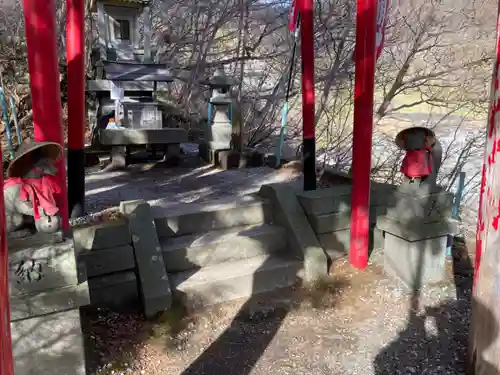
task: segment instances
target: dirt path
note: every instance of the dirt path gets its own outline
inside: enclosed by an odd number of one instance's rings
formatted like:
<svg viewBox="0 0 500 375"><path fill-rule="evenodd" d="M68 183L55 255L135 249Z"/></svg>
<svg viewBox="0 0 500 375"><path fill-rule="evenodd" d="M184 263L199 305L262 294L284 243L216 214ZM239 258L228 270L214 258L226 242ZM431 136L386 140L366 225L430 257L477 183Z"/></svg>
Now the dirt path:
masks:
<svg viewBox="0 0 500 375"><path fill-rule="evenodd" d="M420 310L410 313L408 291L398 282L385 276L380 266L381 254L376 252L372 258L370 268L365 272L353 271L345 260L335 265L330 279L315 290L297 288L257 297L246 303L237 302L188 316L179 310L168 313L156 322L146 322L137 314L122 315L103 310L85 311L84 316L86 337L96 359L91 365L91 374L134 374L163 375L193 374L258 375L276 374L351 375L440 374L461 375L464 367L469 316L470 280L470 260L463 254L455 258L455 272L453 272L453 261L449 261L449 279L442 284L424 288L420 296Z"/></svg>

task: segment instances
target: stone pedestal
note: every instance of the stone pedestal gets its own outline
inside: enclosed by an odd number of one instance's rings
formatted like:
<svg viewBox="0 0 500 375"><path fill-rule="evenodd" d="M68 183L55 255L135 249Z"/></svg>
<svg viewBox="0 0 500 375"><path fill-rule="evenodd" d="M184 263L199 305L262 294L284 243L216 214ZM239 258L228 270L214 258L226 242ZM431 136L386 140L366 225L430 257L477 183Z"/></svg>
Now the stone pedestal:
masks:
<svg viewBox="0 0 500 375"><path fill-rule="evenodd" d="M406 194L401 192L395 192L394 207L388 208L386 215L377 219L377 229L381 232L379 236L383 235L384 260L384 268L387 273L400 279L410 288L417 289L426 284L441 282L445 276L445 264L447 241L448 235L456 233L456 224L451 218L451 210L453 199L453 194L445 192L439 192L423 195Z"/></svg>
<svg viewBox="0 0 500 375"><path fill-rule="evenodd" d="M14 362L16 375L64 375L68 374L85 375L84 349L78 307L89 304L89 294L85 271L76 261L73 242L60 236L52 236L48 244L39 242L34 239L27 241L25 247L10 246L8 272Z"/></svg>
<svg viewBox="0 0 500 375"><path fill-rule="evenodd" d="M21 320L11 323L15 375L85 375L85 364L84 347L81 328L79 311L77 309L39 316L29 319Z"/></svg>
<svg viewBox="0 0 500 375"><path fill-rule="evenodd" d="M11 300L11 321L77 308L88 304L89 300L85 271L77 267L73 244L69 239L61 242L43 246L36 246L17 249L9 252L9 293Z"/></svg>

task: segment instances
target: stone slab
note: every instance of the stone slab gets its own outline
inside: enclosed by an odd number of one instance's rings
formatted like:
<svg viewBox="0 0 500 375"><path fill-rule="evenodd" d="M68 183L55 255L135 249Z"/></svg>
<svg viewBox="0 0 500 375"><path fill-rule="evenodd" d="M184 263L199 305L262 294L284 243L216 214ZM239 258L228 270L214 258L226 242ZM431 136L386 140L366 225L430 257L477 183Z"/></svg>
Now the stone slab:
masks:
<svg viewBox="0 0 500 375"><path fill-rule="evenodd" d="M349 254L350 248L350 229L346 229L318 235L318 239L322 247L328 256L331 261L341 258ZM374 249L376 249L375 238L375 234L374 230L370 227L369 236L369 254Z"/></svg>
<svg viewBox="0 0 500 375"><path fill-rule="evenodd" d="M11 298L10 308L11 316L11 321L15 321L28 318L75 309L90 304L90 299L88 283L84 282L79 284L30 294L24 294Z"/></svg>
<svg viewBox="0 0 500 375"><path fill-rule="evenodd" d="M320 215L308 215L308 219L314 232L318 235L332 232L350 228L350 222L351 218L350 216L350 212L346 211L347 212L341 212L324 214Z"/></svg>
<svg viewBox="0 0 500 375"><path fill-rule="evenodd" d="M375 227L373 230L373 244L374 250L384 249L384 243L385 233L381 230L380 229Z"/></svg>
<svg viewBox="0 0 500 375"><path fill-rule="evenodd" d="M250 151L240 152L229 150L222 150L216 152L216 162L215 164L224 170L238 168L244 168L259 167L264 164L264 155L257 151Z"/></svg>
<svg viewBox="0 0 500 375"><path fill-rule="evenodd" d="M318 240L326 254L327 254L330 261L343 257L349 254L350 244L350 229L346 229L318 235Z"/></svg>
<svg viewBox="0 0 500 375"><path fill-rule="evenodd" d="M438 193L420 196L399 193L395 193L394 198L394 205L387 210L387 216L394 220L404 224L410 223L416 219L414 218L419 218L419 222L423 223L430 222L434 222L451 218L451 214L454 198L453 193L447 192Z"/></svg>
<svg viewBox="0 0 500 375"><path fill-rule="evenodd" d="M377 220L377 228L385 232L391 233L396 236L406 239L408 241L415 241L449 235L457 232L457 222L453 220L440 221L436 222L421 222L419 218L416 218L411 222L404 224L395 221L388 217L379 217Z"/></svg>
<svg viewBox="0 0 500 375"><path fill-rule="evenodd" d="M134 249L129 244L124 246L116 247L108 249L104 249L91 251L87 251L83 252L78 255L78 261L84 263L86 271L87 277L92 277L128 270L135 269Z"/></svg>
<svg viewBox="0 0 500 375"><path fill-rule="evenodd" d="M134 201L129 204L133 209L130 208L128 202L121 202L120 209L128 218L129 226L132 237L136 263L136 267L144 310L146 317L150 318L171 307L172 299L169 282L164 264L161 247L159 241L150 205L145 202L141 202Z"/></svg>
<svg viewBox="0 0 500 375"><path fill-rule="evenodd" d="M129 228L127 223L121 222L110 222L101 224L81 227L77 227L73 229L73 238L75 249L78 254L87 251L104 249L118 247L131 244L131 237Z"/></svg>
<svg viewBox="0 0 500 375"><path fill-rule="evenodd" d="M275 253L286 250L287 245L285 229L277 225L263 225L239 227L216 231L212 231L205 234L172 238L165 238L162 242L163 258L167 272L174 272L185 271L194 268L198 268L230 261L250 258L255 256Z"/></svg>
<svg viewBox="0 0 500 375"><path fill-rule="evenodd" d="M25 236L16 237L15 232L9 234L7 239L9 251L35 247L42 247L48 245L54 245L65 241L65 237L62 232L58 232L51 234L43 233L39 232Z"/></svg>
<svg viewBox="0 0 500 375"><path fill-rule="evenodd" d="M112 274L90 278L88 283L89 283L90 298L92 305L97 306L120 308L126 308L132 306L137 306L140 300L138 282L134 271L125 271Z"/></svg>
<svg viewBox="0 0 500 375"><path fill-rule="evenodd" d="M387 232L386 231L384 242L384 268L387 273L402 280L405 285L412 289L418 289L423 285L443 281L446 275L445 269L447 240L447 236L443 236L435 238L430 238L419 241L415 241L411 242Z"/></svg>
<svg viewBox="0 0 500 375"><path fill-rule="evenodd" d="M85 375L85 364L83 340L80 324L79 310L71 310L29 319L21 320L11 323L15 369L15 375Z"/></svg>
<svg viewBox="0 0 500 375"><path fill-rule="evenodd" d="M299 201L305 212L309 215L318 215L350 211L350 207L351 199L350 194L352 187L348 185L342 185L334 187L304 192L300 192L297 194Z"/></svg>
<svg viewBox="0 0 500 375"><path fill-rule="evenodd" d="M307 283L313 283L325 277L328 271L328 262L327 257L318 241L293 188L285 184L272 184L268 185L263 185L260 190L260 195L272 201L274 214L274 223L285 228L289 247L292 253L303 259L304 265L304 281Z"/></svg>
<svg viewBox="0 0 500 375"><path fill-rule="evenodd" d="M258 256L243 260L228 262L195 270L172 274L170 276L175 295L184 302L187 307L193 309L216 304L240 298L247 298L253 295L291 286L295 284L302 266L302 260L272 256Z"/></svg>
<svg viewBox="0 0 500 375"><path fill-rule="evenodd" d="M188 140L188 135L186 130L181 128L164 128L162 129L103 129L99 131L99 141L104 145L112 146L125 145L169 144L171 143L175 144L186 143Z"/></svg>
<svg viewBox="0 0 500 375"><path fill-rule="evenodd" d="M27 294L40 292L78 284L78 274L74 250L72 241L68 240L58 244L45 246L40 248L35 247L9 252L9 261L8 265L9 279L9 293L11 297Z"/></svg>
<svg viewBox="0 0 500 375"><path fill-rule="evenodd" d="M331 213L350 212L352 185L339 185L333 187L304 192L302 191L298 193L299 199L302 206L308 215L319 215ZM393 185L389 185L372 183L370 197L370 207L385 206L389 206L393 205L395 188Z"/></svg>
<svg viewBox="0 0 500 375"><path fill-rule="evenodd" d="M255 196L247 196L243 197L234 197L231 201L218 203L189 204L183 205L176 209L165 209L152 207L153 213L155 217L155 223L159 237L165 237L185 235L208 232L214 230L219 230L236 226L254 225L271 222L273 217L272 206L271 202L267 201Z"/></svg>

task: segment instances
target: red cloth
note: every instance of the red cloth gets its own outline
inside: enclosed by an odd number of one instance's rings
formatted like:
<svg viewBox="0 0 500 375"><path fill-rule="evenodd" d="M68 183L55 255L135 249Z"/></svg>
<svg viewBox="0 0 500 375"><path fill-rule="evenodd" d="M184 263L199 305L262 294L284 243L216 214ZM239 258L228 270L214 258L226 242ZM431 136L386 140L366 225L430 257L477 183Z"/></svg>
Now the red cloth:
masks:
<svg viewBox="0 0 500 375"><path fill-rule="evenodd" d="M298 15L299 13L298 8L298 4L296 4L302 0L292 0L289 12L288 28L290 32L294 32L296 31L296 27Z"/></svg>
<svg viewBox="0 0 500 375"><path fill-rule="evenodd" d="M419 150L415 150L407 151L402 163L401 168L401 172L406 176L410 178L420 178L428 176L432 173L432 160L431 153L429 149L423 149Z"/></svg>
<svg viewBox="0 0 500 375"><path fill-rule="evenodd" d="M20 194L20 201L30 201L33 205L33 212L35 220L39 220L40 216L39 207L41 207L48 215L53 216L59 211L54 198L54 193L59 194L60 190L57 185L53 182L51 176L44 175L39 171L35 171L43 176L39 178L24 179L16 177L5 180L4 185L4 189L16 185L21 185Z"/></svg>

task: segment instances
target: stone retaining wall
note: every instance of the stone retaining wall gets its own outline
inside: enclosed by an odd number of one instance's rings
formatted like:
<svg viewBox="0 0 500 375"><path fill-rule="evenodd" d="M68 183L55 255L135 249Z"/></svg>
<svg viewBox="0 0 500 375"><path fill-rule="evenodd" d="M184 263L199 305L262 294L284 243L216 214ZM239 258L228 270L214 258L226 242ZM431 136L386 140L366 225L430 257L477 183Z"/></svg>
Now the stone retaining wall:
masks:
<svg viewBox="0 0 500 375"><path fill-rule="evenodd" d="M137 305L139 299L134 252L132 245L132 240L127 220L122 220L115 222L107 222L100 224L73 228L73 240L78 263L82 265L85 270L88 281L90 296L90 301L92 305L124 308Z"/></svg>
<svg viewBox="0 0 500 375"><path fill-rule="evenodd" d="M90 294L90 301L92 305L122 308L135 307L141 303L146 316L151 317L171 306L171 293L159 243L156 229L150 207L145 201L121 202L120 209L125 218L96 225L91 225L73 228L73 240L78 263L85 270Z"/></svg>
<svg viewBox="0 0 500 375"><path fill-rule="evenodd" d="M305 192L301 192L297 193L299 201L320 244L331 260L347 255L350 247L351 191L352 193L352 185L348 184L343 184L337 186ZM395 186L372 183L371 189L370 206L370 251L374 248L378 248L382 246L382 234L374 228L378 217L385 215L387 208L393 204Z"/></svg>

